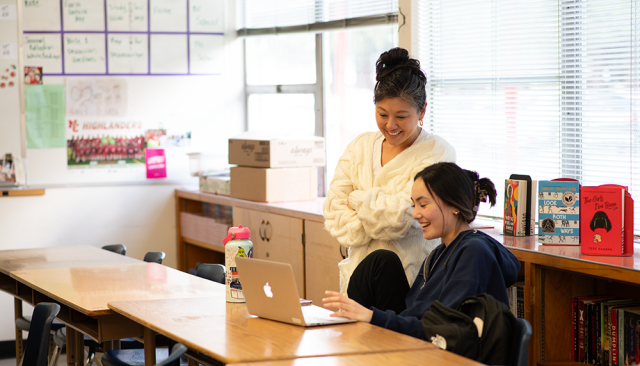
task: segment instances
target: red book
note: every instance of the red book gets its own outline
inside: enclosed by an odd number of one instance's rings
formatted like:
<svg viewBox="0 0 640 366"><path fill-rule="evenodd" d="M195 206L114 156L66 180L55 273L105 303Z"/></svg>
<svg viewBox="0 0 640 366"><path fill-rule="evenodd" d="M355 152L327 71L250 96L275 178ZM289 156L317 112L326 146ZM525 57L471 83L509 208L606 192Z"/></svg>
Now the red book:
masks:
<svg viewBox="0 0 640 366"><path fill-rule="evenodd" d="M589 255L628 256L633 255L633 200L625 187L616 185L602 185L595 187L589 187L583 186L581 190L580 203L581 210L580 219L580 231L581 253Z"/></svg>

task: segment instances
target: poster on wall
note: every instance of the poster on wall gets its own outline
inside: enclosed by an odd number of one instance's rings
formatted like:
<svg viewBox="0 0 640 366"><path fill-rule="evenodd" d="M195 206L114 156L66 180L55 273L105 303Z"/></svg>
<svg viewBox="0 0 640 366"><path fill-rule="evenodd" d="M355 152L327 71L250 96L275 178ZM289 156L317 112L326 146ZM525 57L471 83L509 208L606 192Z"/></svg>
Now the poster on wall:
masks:
<svg viewBox="0 0 640 366"><path fill-rule="evenodd" d="M146 132L143 128L143 122L136 120L111 120L85 119L68 119L67 134L67 169L73 169L130 168L134 167L145 168L145 152L146 142L145 138Z"/></svg>

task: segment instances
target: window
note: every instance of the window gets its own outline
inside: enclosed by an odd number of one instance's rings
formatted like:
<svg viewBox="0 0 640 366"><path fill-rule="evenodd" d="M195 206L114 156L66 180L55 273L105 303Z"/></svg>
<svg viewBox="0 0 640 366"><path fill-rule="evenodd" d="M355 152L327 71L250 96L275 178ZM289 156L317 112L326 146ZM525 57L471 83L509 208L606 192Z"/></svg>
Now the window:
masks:
<svg viewBox="0 0 640 366"><path fill-rule="evenodd" d="M245 35L245 59L248 130L281 131L285 134L308 134L325 137L327 156L325 174L321 174L320 195L325 196L326 187L332 178L339 158L350 141L362 132L376 130L373 100L373 87L375 83L375 62L381 53L397 45L397 0L316 0L312 1L286 0L263 2L255 0L237 1L238 35Z"/></svg>
<svg viewBox="0 0 640 366"><path fill-rule="evenodd" d="M455 146L459 165L475 170L493 180L498 190L499 202L493 210L481 209L481 214L502 216L504 180L512 173L527 174L538 180L565 177L579 179L582 185L617 184L628 186L632 194L640 192L640 184L637 171L640 167L637 117L638 63L638 0L498 0L472 1L419 0L419 54L423 69L428 73L428 127ZM640 230L640 215L636 215L636 233ZM640 204L640 196L635 195L636 211Z"/></svg>

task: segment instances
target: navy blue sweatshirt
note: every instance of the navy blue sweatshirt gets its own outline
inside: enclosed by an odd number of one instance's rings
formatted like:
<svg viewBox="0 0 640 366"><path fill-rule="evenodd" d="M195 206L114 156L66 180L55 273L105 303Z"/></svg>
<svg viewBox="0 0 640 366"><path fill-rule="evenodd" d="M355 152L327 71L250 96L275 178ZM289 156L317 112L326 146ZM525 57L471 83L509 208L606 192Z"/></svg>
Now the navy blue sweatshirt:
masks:
<svg viewBox="0 0 640 366"><path fill-rule="evenodd" d="M506 288L516 282L520 264L517 258L501 244L486 234L479 231L471 230L462 233L448 246L442 244L435 248L424 263L406 298L407 309L398 315L392 311L383 311L373 308L371 323L392 330L419 338L425 338L421 320L422 316L436 299L454 310L466 297L486 293L508 305Z"/></svg>

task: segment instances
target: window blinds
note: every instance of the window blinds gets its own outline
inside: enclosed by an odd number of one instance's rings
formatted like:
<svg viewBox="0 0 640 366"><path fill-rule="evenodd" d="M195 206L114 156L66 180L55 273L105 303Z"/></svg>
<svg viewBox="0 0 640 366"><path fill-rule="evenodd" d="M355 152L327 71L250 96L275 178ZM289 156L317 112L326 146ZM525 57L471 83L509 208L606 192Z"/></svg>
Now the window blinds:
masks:
<svg viewBox="0 0 640 366"><path fill-rule="evenodd" d="M350 25L365 25L342 22L334 22L368 17L372 17L371 25L376 22L376 16L383 16L377 21L383 23L385 14L397 14L398 5L397 0L275 0L271 1L255 0L238 0L237 5L237 27L243 35L249 29L281 28L312 25L318 23L325 23L332 22L334 28ZM295 30L304 28L293 28Z"/></svg>
<svg viewBox="0 0 640 366"><path fill-rule="evenodd" d="M419 0L419 57L428 77L428 119L431 129L454 145L457 151L459 164L493 180L498 191L499 202L493 210L481 207L481 214L502 216L504 181L511 173L530 174L536 181L564 177L579 179L582 185L617 184L628 186L636 205L636 232L640 232L639 135L637 119L638 103L638 7L640 0L457 0Z"/></svg>

